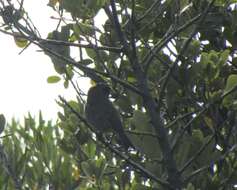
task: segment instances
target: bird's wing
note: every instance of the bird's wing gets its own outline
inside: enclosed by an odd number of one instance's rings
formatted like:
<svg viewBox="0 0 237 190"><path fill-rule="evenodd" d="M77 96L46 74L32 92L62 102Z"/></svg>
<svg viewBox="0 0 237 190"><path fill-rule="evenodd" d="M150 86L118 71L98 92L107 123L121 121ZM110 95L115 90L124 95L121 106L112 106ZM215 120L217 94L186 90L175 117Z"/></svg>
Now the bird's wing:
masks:
<svg viewBox="0 0 237 190"><path fill-rule="evenodd" d="M101 102L97 102L96 104L91 105L87 105L86 108L85 113L86 111L86 117L90 124L95 127L98 131L102 131L102 132L109 129L111 124L110 123L108 115L106 110L104 106Z"/></svg>

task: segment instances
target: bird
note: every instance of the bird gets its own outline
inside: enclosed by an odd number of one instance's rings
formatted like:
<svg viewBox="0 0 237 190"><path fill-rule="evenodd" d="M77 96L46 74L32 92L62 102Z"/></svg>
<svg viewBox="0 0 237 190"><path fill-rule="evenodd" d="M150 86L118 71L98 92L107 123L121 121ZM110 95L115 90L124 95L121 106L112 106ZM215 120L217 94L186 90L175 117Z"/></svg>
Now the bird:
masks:
<svg viewBox="0 0 237 190"><path fill-rule="evenodd" d="M123 145L125 149L133 148L134 150L134 146L130 140L125 133L123 127L118 111L115 108L110 100L109 101L110 88L107 84L103 83L97 83L96 85L91 87L88 92L87 97L87 101L85 109L85 115L87 120L100 134L104 134L109 131L112 131L118 138L119 143Z"/></svg>

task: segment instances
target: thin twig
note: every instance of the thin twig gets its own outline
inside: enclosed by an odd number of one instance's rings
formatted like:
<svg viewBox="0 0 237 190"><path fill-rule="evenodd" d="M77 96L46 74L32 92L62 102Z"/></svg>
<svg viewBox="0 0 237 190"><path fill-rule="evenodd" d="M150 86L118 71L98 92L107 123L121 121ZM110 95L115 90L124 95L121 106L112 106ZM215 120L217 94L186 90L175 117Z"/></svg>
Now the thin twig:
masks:
<svg viewBox="0 0 237 190"><path fill-rule="evenodd" d="M196 154L191 157L193 158L188 159L190 160L186 162L183 167L179 170L181 174L182 173L185 171L186 167L187 168L196 160L207 147L212 141L214 139L215 135L216 134L213 134L206 143L204 143L201 147L197 153L196 151Z"/></svg>
<svg viewBox="0 0 237 190"><path fill-rule="evenodd" d="M96 76L96 73L109 78L120 84L124 87L131 90L140 95L143 95L142 92L132 85L113 75L99 71L96 70L85 66L81 64L79 64L73 60L62 55L44 46L40 40L40 42L36 41L37 39L25 36L24 37L24 38L30 41L45 51L59 58L81 70L91 77L96 78L98 78L98 76ZM19 35L0 29L0 31L6 34L19 37ZM56 43L58 42L56 41L55 41ZM20 36L22 37L21 34ZM48 41L47 39L46 41Z"/></svg>
<svg viewBox="0 0 237 190"><path fill-rule="evenodd" d="M172 147L172 151L174 151L177 145L178 145L179 139L180 141L185 132L195 120L201 117L203 113L211 107L215 105L218 102L222 101L224 98L233 93L237 90L237 85L233 87L233 88L226 92L218 98L216 99L212 102L206 105L197 113L195 117L194 117L183 127L182 131L177 139L173 144Z"/></svg>
<svg viewBox="0 0 237 190"><path fill-rule="evenodd" d="M122 45L126 53L127 52L128 54L129 50L129 46L126 38L123 32L122 31L121 26L119 22L117 13L115 0L110 0L111 8L112 12L113 20L112 20L114 24L115 30L117 32L118 38L119 38Z"/></svg>
<svg viewBox="0 0 237 190"><path fill-rule="evenodd" d="M139 136L148 136L152 137L157 138L157 135L149 132L145 132L133 130L124 130L128 133L133 134Z"/></svg>
<svg viewBox="0 0 237 190"><path fill-rule="evenodd" d="M172 147L172 151L174 151L177 146L179 142L182 138L185 132L189 128L192 123L194 123L194 121L200 117L201 117L202 114L208 109L210 105L208 105L202 109L197 113L195 117L191 118L185 125L180 133L174 142L173 141Z"/></svg>
<svg viewBox="0 0 237 190"><path fill-rule="evenodd" d="M146 11L141 17L136 20L139 22L145 18L148 14L150 14L151 11L155 8L156 8L157 4L161 3L161 1L160 0L156 0Z"/></svg>
<svg viewBox="0 0 237 190"><path fill-rule="evenodd" d="M212 1L207 7L204 11L198 23L191 33L189 37L185 42L181 48L181 49L171 68L168 71L166 75L166 79L162 85L161 88L160 97L159 95L158 109L160 109L161 102L165 94L165 90L168 83L173 70L177 65L180 60L180 59L187 49L189 45L190 44L193 37L197 33L198 29L198 27L200 27L204 21L208 13L215 1L216 0L212 0Z"/></svg>
<svg viewBox="0 0 237 190"><path fill-rule="evenodd" d="M222 160L230 153L231 153L237 149L237 145L233 145L231 148L218 158L217 157L214 161L212 160L210 164L207 164L207 165L200 168L193 172L188 176L184 179L184 183L190 182L191 178L192 178L197 175L201 172L209 168L210 168L210 166L211 164L216 163Z"/></svg>
<svg viewBox="0 0 237 190"><path fill-rule="evenodd" d="M156 43L152 49L145 57L142 62L146 64L146 65L150 65L154 57L163 47L167 45L168 42L180 33L196 22L201 18L202 14L200 14L196 16L187 23L182 26L176 30L175 31L175 32L169 34L168 36L166 35L160 40ZM148 70L148 68L145 69ZM145 66L148 67L150 66Z"/></svg>

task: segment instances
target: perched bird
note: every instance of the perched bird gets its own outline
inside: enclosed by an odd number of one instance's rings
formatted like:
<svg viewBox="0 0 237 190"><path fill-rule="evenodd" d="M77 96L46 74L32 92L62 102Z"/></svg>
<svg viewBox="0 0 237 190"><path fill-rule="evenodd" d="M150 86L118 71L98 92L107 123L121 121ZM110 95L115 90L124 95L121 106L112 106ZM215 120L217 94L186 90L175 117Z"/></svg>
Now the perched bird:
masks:
<svg viewBox="0 0 237 190"><path fill-rule="evenodd" d="M98 83L97 85L90 88L88 92L87 102L85 110L86 117L88 121L99 133L103 134L107 131L112 130L118 138L119 142L126 148L128 149L129 147L134 148L133 144L131 142L125 133L122 124L120 117L117 111L112 104L109 99L110 89L106 84L102 83Z"/></svg>

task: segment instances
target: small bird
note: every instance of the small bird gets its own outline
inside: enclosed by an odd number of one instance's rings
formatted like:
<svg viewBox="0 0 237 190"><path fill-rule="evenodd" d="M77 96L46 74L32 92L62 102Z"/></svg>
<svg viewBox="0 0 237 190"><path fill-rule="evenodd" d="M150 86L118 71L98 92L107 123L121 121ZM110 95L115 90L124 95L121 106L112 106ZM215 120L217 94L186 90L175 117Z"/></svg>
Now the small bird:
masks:
<svg viewBox="0 0 237 190"><path fill-rule="evenodd" d="M98 83L97 85L90 88L88 92L87 102L85 110L86 117L88 121L99 133L103 134L111 129L118 137L119 141L124 147L128 149L129 147L134 148L134 147L130 140L125 133L122 124L120 117L117 111L112 104L109 99L110 89L106 84L102 83Z"/></svg>

